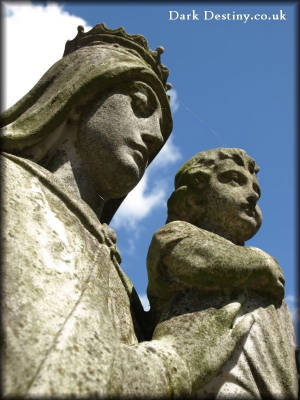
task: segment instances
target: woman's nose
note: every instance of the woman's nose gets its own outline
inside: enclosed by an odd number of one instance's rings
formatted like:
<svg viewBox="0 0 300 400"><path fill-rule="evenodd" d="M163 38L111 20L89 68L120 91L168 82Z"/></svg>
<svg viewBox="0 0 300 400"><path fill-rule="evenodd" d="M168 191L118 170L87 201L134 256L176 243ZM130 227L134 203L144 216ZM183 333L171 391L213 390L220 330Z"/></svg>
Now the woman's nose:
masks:
<svg viewBox="0 0 300 400"><path fill-rule="evenodd" d="M159 130L159 134L156 130L152 131L151 129L151 132L145 132L142 134L142 138L145 143L146 143L148 147L159 149L162 145L164 141L161 133Z"/></svg>
<svg viewBox="0 0 300 400"><path fill-rule="evenodd" d="M160 149L164 143L164 138L161 131L159 120L157 117L155 122L154 120L153 123L148 125L147 130L143 132L142 133L142 139L147 146L150 151L150 152L155 151Z"/></svg>

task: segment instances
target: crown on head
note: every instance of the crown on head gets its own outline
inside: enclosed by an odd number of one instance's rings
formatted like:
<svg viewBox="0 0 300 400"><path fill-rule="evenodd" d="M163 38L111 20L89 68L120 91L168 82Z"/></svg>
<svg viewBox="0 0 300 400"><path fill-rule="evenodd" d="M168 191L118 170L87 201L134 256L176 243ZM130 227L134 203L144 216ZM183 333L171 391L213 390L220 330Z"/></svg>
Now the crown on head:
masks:
<svg viewBox="0 0 300 400"><path fill-rule="evenodd" d="M164 52L164 48L161 46L157 47L155 51L153 51L149 48L147 40L144 36L137 34L128 34L122 27L115 29L108 29L104 23L101 23L96 25L89 31L85 33L83 25L77 27L78 32L75 38L66 42L65 49L63 56L65 56L82 47L97 44L102 42L118 44L126 48L131 52L136 53L146 61L153 69L163 84L166 90L168 90L172 87L171 84L166 82L169 74L168 68L161 64L160 56Z"/></svg>

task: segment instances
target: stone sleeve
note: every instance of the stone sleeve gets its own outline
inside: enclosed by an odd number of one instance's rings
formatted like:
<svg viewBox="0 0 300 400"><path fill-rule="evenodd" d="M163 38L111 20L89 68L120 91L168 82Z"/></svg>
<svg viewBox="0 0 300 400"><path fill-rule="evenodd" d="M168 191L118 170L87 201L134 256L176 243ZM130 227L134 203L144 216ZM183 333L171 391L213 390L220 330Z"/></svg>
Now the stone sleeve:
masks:
<svg viewBox="0 0 300 400"><path fill-rule="evenodd" d="M133 346L121 345L120 350L114 361L108 389L108 392L116 396L135 398L141 398L146 394L151 394L160 398L176 398L180 396L186 396L190 394L192 386L187 366L183 360L172 347L168 340L153 340L149 342L144 342Z"/></svg>
<svg viewBox="0 0 300 400"><path fill-rule="evenodd" d="M154 236L148 252L147 265L149 278L148 295L169 298L170 294L185 288L194 288L204 290L212 290L242 288L252 288L266 290L275 292L278 296L282 297L283 293L277 280L281 273L280 268L273 258L266 253L250 247L238 246L219 236L182 221L174 221L161 228Z"/></svg>

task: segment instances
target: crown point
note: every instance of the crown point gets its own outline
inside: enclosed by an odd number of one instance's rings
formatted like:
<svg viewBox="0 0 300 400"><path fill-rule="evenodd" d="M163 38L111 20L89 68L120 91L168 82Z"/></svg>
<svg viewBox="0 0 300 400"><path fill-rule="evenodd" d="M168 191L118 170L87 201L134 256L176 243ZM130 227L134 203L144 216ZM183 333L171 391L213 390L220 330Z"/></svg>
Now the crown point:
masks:
<svg viewBox="0 0 300 400"><path fill-rule="evenodd" d="M163 46L159 46L156 48L156 52L160 55L163 53L164 53L165 50Z"/></svg>
<svg viewBox="0 0 300 400"><path fill-rule="evenodd" d="M104 23L101 23L94 26L91 30L86 33L84 32L84 28L81 24L77 28L77 35L73 40L67 41L63 57L82 47L90 45L90 44L108 42L118 46L127 48L131 50L134 49L140 57L147 61L154 70L164 86L169 73L168 68L161 64L160 55L165 52L163 46L158 46L154 52L149 47L147 41L143 36L138 34L134 35L128 34L122 26L116 29L108 29Z"/></svg>

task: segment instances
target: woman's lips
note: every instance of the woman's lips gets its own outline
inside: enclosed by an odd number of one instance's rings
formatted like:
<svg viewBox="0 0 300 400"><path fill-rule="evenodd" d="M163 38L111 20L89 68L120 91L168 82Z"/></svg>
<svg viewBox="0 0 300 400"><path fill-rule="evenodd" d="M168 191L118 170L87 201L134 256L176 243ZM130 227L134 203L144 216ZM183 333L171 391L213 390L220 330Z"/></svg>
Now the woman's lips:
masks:
<svg viewBox="0 0 300 400"><path fill-rule="evenodd" d="M133 150L133 154L134 158L138 165L140 167L143 169L145 168L148 162L148 155L149 155L147 147L138 143L134 143L130 146Z"/></svg>
<svg viewBox="0 0 300 400"><path fill-rule="evenodd" d="M135 150L137 150L142 156L145 160L148 160L148 151L147 147L144 146L139 144L135 143Z"/></svg>

